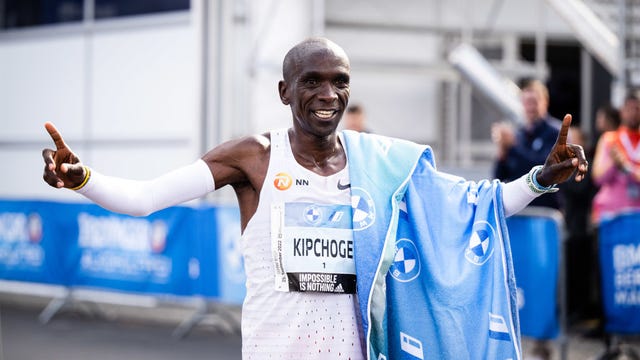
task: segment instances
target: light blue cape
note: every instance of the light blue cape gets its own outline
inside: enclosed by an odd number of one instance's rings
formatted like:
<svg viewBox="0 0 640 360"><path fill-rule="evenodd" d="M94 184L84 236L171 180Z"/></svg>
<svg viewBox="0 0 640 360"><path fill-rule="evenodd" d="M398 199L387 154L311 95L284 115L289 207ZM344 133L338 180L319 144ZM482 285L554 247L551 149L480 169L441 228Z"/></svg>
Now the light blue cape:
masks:
<svg viewBox="0 0 640 360"><path fill-rule="evenodd" d="M502 205L501 182L495 181L471 182L437 171L430 147L402 140L375 135L344 131L350 173L354 232L354 254L356 266L358 298L369 359L521 359L520 335L516 302L516 289L508 237Z"/></svg>

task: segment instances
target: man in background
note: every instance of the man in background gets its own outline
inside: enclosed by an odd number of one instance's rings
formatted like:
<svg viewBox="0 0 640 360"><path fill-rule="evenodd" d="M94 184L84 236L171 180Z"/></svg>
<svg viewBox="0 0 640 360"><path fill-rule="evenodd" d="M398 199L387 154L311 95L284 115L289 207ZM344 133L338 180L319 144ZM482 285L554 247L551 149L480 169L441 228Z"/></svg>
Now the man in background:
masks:
<svg viewBox="0 0 640 360"><path fill-rule="evenodd" d="M492 126L492 139L497 147L497 155L493 173L494 177L502 181L511 181L527 173L531 167L544 163L547 155L553 146L559 133L561 121L548 113L549 101L549 93L547 88L540 80L528 80L522 86L521 99L525 112L525 123L516 129L511 124L505 123L497 123ZM539 197L532 202L530 206L540 206L558 209L562 208L561 192Z"/></svg>
<svg viewBox="0 0 640 360"><path fill-rule="evenodd" d="M353 104L348 107L343 120L343 128L346 130L352 130L360 132L364 132L368 133L371 132L366 123L366 115L363 106L359 104Z"/></svg>

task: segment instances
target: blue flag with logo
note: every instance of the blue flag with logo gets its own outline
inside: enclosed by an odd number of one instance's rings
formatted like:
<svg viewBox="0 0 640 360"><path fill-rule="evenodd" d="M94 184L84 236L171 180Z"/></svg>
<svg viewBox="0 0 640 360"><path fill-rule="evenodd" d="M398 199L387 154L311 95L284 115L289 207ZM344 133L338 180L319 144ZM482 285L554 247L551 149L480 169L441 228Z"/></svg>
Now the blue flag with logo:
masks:
<svg viewBox="0 0 640 360"><path fill-rule="evenodd" d="M605 320L605 328L608 333L631 334L640 334L640 240L638 236L638 226L640 222L640 212L635 211L627 213L621 213L601 221L599 232L599 249L601 270L602 295Z"/></svg>
<svg viewBox="0 0 640 360"><path fill-rule="evenodd" d="M352 189L354 249L359 300L369 359L521 359L515 280L503 211L500 182L471 182L436 171L430 148L402 140L345 131L345 137Z"/></svg>

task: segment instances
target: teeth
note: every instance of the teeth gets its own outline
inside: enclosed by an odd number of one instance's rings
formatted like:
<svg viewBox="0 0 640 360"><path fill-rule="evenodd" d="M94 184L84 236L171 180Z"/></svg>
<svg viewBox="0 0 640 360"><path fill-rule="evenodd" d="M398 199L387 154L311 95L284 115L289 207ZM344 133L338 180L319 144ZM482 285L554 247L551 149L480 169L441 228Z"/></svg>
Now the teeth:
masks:
<svg viewBox="0 0 640 360"><path fill-rule="evenodd" d="M314 112L316 116L320 117L321 118L329 118L333 116L335 112L336 111L330 110L318 110Z"/></svg>

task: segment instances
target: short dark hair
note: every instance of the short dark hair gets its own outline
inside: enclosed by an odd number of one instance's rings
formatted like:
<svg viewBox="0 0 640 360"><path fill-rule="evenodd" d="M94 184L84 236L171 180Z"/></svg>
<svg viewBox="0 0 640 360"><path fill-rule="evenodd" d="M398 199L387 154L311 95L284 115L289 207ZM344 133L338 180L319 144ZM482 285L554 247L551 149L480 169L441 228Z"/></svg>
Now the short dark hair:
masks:
<svg viewBox="0 0 640 360"><path fill-rule="evenodd" d="M611 104L610 103L606 103L601 106L598 110L602 111L606 119L610 121L612 126L616 128L619 126L621 121L620 118L619 110Z"/></svg>
<svg viewBox="0 0 640 360"><path fill-rule="evenodd" d="M634 88L632 88L628 90L625 97L625 102L629 100L631 100L640 101L640 89Z"/></svg>
<svg viewBox="0 0 640 360"><path fill-rule="evenodd" d="M358 113L362 113L363 111L363 107L359 104L352 104L354 105L349 105L347 108L347 113L352 113L350 114Z"/></svg>

